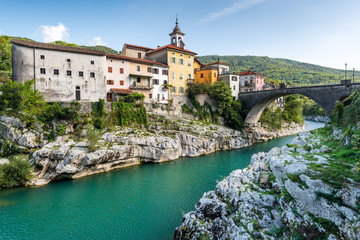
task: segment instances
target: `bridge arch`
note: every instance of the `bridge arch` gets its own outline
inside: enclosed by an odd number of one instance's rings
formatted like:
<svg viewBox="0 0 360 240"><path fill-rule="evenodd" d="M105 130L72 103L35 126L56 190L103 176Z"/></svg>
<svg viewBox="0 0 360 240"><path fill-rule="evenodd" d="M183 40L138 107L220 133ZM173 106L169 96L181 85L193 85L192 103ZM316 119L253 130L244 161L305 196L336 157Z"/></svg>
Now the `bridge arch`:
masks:
<svg viewBox="0 0 360 240"><path fill-rule="evenodd" d="M299 94L307 97L311 99L321 106L327 114L329 116L330 116L334 108L336 101L341 100L344 96L348 96L352 94L355 90L360 88L360 84L353 84L349 86L341 85L331 85L315 86L292 88L286 88L271 90L248 92L239 94L239 98L245 101L246 105L250 110L244 122L249 126L256 126L261 115L267 106L272 102L278 98L294 94Z"/></svg>

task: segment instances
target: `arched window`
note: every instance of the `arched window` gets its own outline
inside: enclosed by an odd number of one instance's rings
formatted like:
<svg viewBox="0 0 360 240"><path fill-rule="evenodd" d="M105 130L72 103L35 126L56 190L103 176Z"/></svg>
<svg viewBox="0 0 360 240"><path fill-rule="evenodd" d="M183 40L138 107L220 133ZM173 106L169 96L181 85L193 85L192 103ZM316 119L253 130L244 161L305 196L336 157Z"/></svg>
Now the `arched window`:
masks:
<svg viewBox="0 0 360 240"><path fill-rule="evenodd" d="M179 44L182 40L181 37L179 37L178 40Z"/></svg>
<svg viewBox="0 0 360 240"><path fill-rule="evenodd" d="M173 36L172 43L173 45L176 41L176 38L174 37Z"/></svg>

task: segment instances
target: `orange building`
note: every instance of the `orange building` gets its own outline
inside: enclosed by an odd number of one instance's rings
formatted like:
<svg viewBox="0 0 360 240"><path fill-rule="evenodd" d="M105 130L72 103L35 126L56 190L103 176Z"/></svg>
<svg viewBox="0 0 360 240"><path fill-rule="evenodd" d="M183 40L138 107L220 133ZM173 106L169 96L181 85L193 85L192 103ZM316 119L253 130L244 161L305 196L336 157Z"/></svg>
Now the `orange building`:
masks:
<svg viewBox="0 0 360 240"><path fill-rule="evenodd" d="M203 65L196 57L194 64L195 70L195 81L199 83L214 84L212 83L218 82L219 73L220 74L224 74L229 72L229 70L230 64L220 62L220 59L216 62L211 63Z"/></svg>

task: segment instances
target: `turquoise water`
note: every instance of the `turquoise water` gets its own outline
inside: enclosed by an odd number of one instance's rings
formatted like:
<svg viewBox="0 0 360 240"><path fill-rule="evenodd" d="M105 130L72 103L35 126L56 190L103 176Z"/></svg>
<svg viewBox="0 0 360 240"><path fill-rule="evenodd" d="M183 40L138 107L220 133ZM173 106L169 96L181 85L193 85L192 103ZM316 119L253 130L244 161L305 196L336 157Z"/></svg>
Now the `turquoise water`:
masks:
<svg viewBox="0 0 360 240"><path fill-rule="evenodd" d="M242 149L215 153L210 155L193 158L185 158L171 162L159 164L146 164L113 171L76 180L56 182L37 188L23 188L0 191L0 239L172 239L175 228L181 224L183 214L194 209L194 205L202 197L203 193L214 189L217 181L230 174L233 170L244 168L249 164L252 155L261 151L267 151L276 146L282 146L291 141L295 136L288 136ZM307 122L307 130L323 126L319 123Z"/></svg>

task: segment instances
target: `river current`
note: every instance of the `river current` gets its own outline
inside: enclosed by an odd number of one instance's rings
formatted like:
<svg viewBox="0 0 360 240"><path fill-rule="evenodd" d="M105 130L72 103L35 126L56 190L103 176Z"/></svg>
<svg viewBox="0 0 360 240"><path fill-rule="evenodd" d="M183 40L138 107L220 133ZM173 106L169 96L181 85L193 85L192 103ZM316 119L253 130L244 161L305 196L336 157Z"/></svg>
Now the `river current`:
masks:
<svg viewBox="0 0 360 240"><path fill-rule="evenodd" d="M172 239L175 228L181 224L183 214L192 210L197 201L202 197L203 193L214 189L216 182L227 176L234 170L247 167L253 154L290 143L295 136L287 136L238 150L225 151L194 158L185 158L170 162L158 164L144 164L74 180L54 182L42 187L30 188L22 188L0 191L0 239L142 239ZM306 121L306 131L324 126L323 124Z"/></svg>

